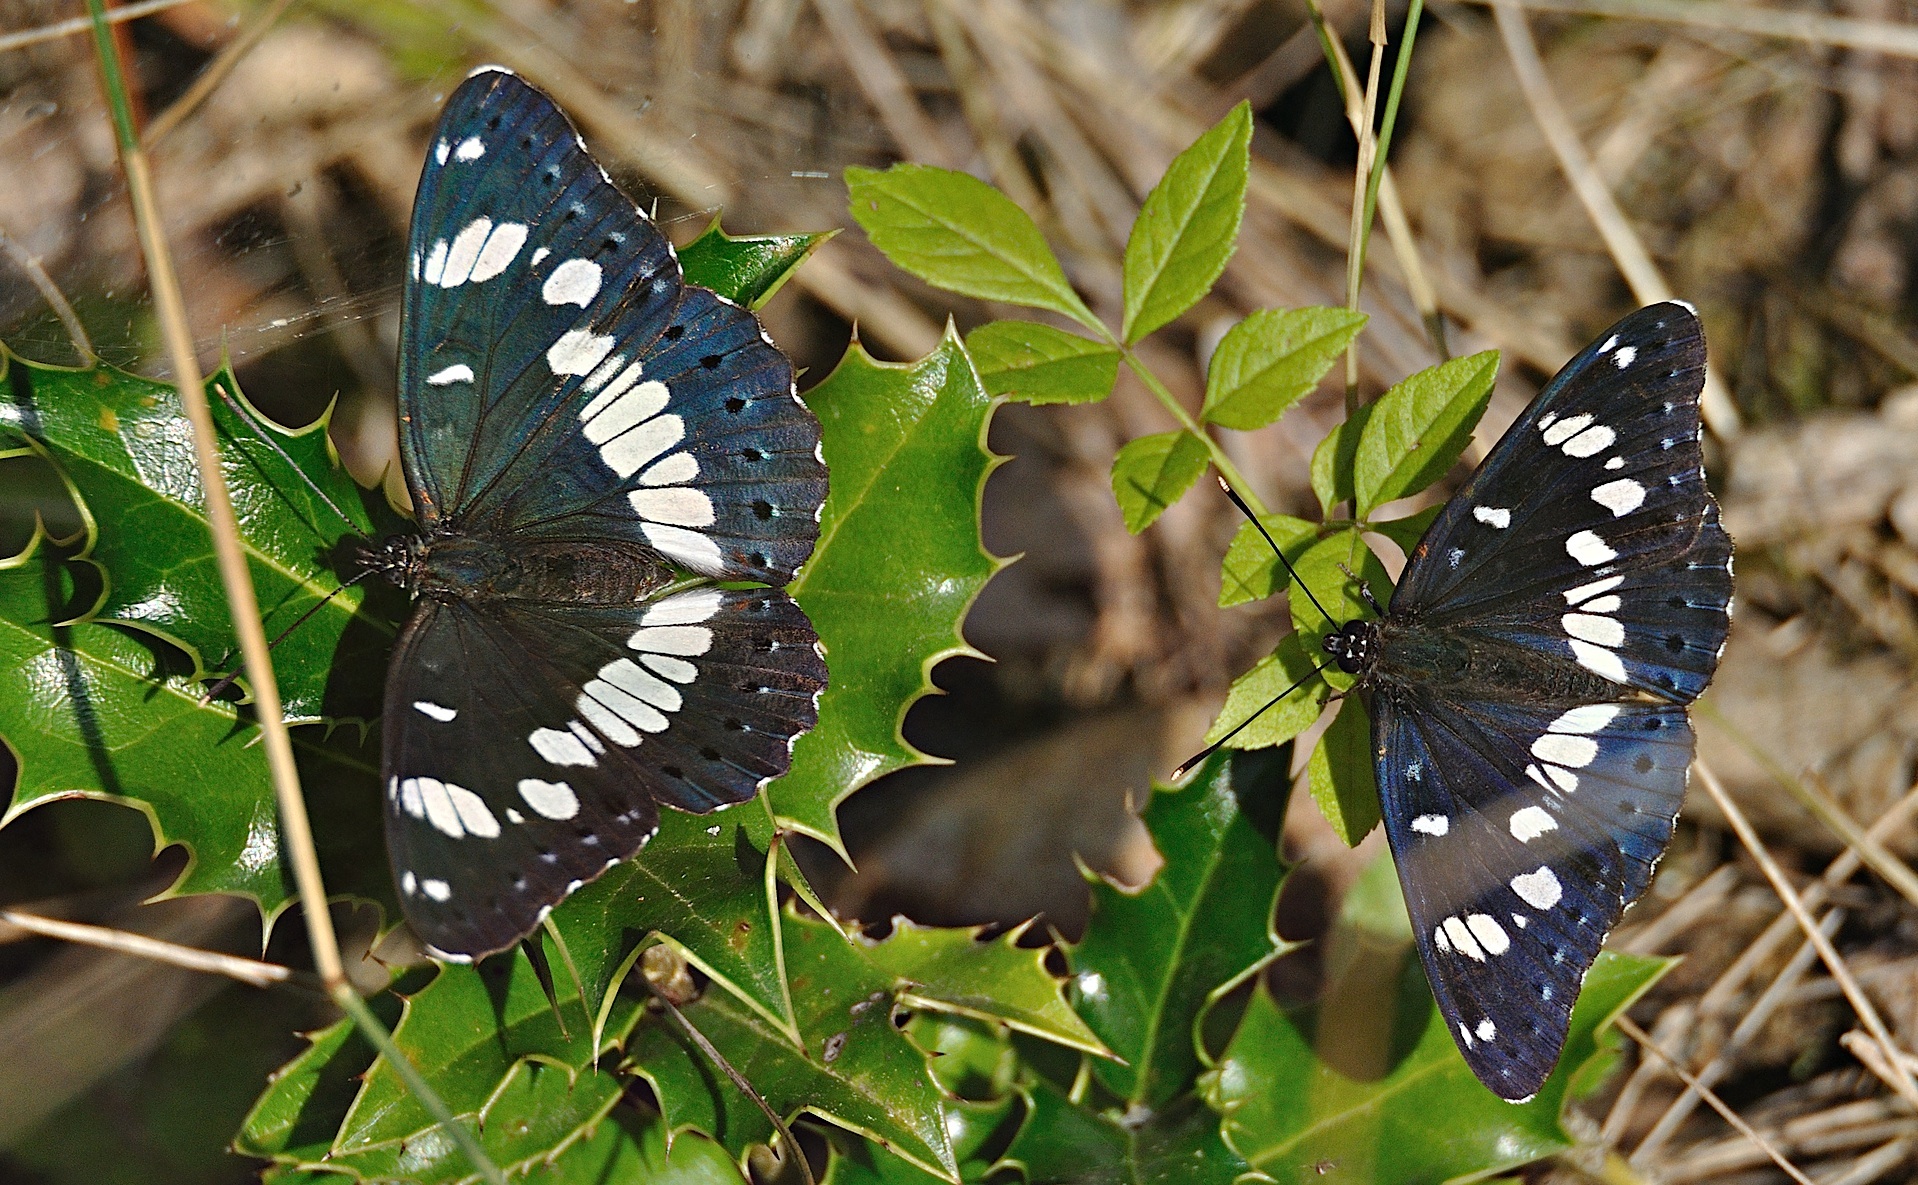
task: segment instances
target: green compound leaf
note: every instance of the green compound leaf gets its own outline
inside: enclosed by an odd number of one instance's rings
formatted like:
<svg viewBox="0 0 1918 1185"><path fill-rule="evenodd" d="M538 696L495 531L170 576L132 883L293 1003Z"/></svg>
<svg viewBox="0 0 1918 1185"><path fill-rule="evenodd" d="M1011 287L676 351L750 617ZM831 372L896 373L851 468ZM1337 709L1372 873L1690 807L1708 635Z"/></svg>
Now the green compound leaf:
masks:
<svg viewBox="0 0 1918 1185"><path fill-rule="evenodd" d="M0 433L34 439L64 474L97 528L86 554L106 572L108 586L96 616L153 633L184 649L200 669L225 666L236 644L214 555L188 424L174 387L100 365L83 371L40 366L0 353L9 398L0 404ZM326 417L296 431L273 424L247 404L229 370L210 378L208 392L244 548L270 637L338 590L342 579L321 562L347 541L399 528L399 519L361 491L338 465L326 433ZM334 672L378 672L395 635L401 600L365 583L341 590L277 648L274 658L288 722L378 714L380 679L371 676L328 687ZM282 452L352 520L344 523L288 464ZM221 391L247 410L235 412Z"/></svg>
<svg viewBox="0 0 1918 1185"><path fill-rule="evenodd" d="M1418 543L1432 523L1444 509L1443 504L1437 504L1400 519L1367 523L1365 529L1369 532L1381 535L1392 541L1409 561Z"/></svg>
<svg viewBox="0 0 1918 1185"><path fill-rule="evenodd" d="M1211 357L1201 418L1228 428L1251 430L1271 424L1300 399L1311 392L1365 324L1367 315L1342 308L1316 307L1288 311L1264 310L1254 311L1227 332Z"/></svg>
<svg viewBox="0 0 1918 1185"><path fill-rule="evenodd" d="M686 281L714 290L749 309L763 307L810 254L839 232L833 231L790 235L732 236L725 233L717 217L700 236L677 252Z"/></svg>
<svg viewBox="0 0 1918 1185"><path fill-rule="evenodd" d="M1137 535L1184 494L1201 475L1210 456L1204 442L1190 432L1182 430L1134 439L1120 448L1115 458L1112 471L1112 487L1128 530Z"/></svg>
<svg viewBox="0 0 1918 1185"><path fill-rule="evenodd" d="M1393 585L1388 572L1367 545L1358 529L1347 527L1312 544L1294 562L1299 578L1288 590L1295 629L1311 650L1320 651L1321 639L1354 619L1379 616L1362 596L1361 581L1380 605L1389 604ZM1334 665L1327 665L1323 678L1341 691L1351 685L1353 678Z"/></svg>
<svg viewBox="0 0 1918 1185"><path fill-rule="evenodd" d="M1314 749L1308 765L1311 794L1324 817L1349 847L1354 847L1380 822L1380 809L1372 755L1370 722L1363 703L1354 695L1342 700L1337 715Z"/></svg>
<svg viewBox="0 0 1918 1185"><path fill-rule="evenodd" d="M1440 364L1410 376L1380 397L1363 429L1354 460L1353 478L1358 518L1367 518L1381 505L1424 489L1442 477L1463 451L1490 398L1499 363L1498 351L1486 351Z"/></svg>
<svg viewBox="0 0 1918 1185"><path fill-rule="evenodd" d="M988 393L1031 405L1096 402L1111 394L1121 355L1108 345L1039 323L1007 320L983 324L966 335L966 345Z"/></svg>
<svg viewBox="0 0 1918 1185"><path fill-rule="evenodd" d="M1020 1169L1029 1185L1142 1185L1162 1182L1183 1185L1232 1185L1243 1180L1263 1180L1222 1140L1217 1116L1190 1094L1152 1111L1142 1123L1129 1117L1100 1113L1073 1103L1052 1084L1040 1081L1027 1089L1028 1117L1004 1154L1002 1164Z"/></svg>
<svg viewBox="0 0 1918 1185"><path fill-rule="evenodd" d="M1330 519L1339 503L1354 501L1354 465L1359 443L1365 427L1377 405L1365 403L1326 436L1315 450L1310 462L1310 478L1313 489L1320 502L1322 515Z"/></svg>
<svg viewBox="0 0 1918 1185"><path fill-rule="evenodd" d="M881 942L864 942L865 954L874 966L894 976L902 1005L997 1022L1070 1048L1109 1057L1107 1049L1061 996L1061 983L1044 968L1046 950L1018 946L1032 924L1024 924L998 937L982 940L978 929L923 927L902 918L894 920L892 933Z"/></svg>
<svg viewBox="0 0 1918 1185"><path fill-rule="evenodd" d="M1210 745L1230 736L1225 742L1232 749L1252 750L1278 745L1297 737L1315 722L1331 690L1324 677L1315 673L1326 656L1309 652L1296 632L1281 639L1274 652L1232 683L1224 708L1204 739Z"/></svg>
<svg viewBox="0 0 1918 1185"><path fill-rule="evenodd" d="M1327 993L1321 1004L1292 1011L1281 1008L1261 985L1215 1072L1207 1078L1208 1101L1222 1114L1225 1141L1249 1163L1278 1180L1393 1181L1416 1185L1482 1177L1564 1151L1575 1142L1559 1121L1566 1101L1595 1090L1614 1058L1614 1035L1599 1033L1671 965L1670 961L1601 952L1573 1011L1571 1030L1560 1065L1534 1099L1518 1106L1499 1099L1478 1082L1459 1054L1438 1013L1410 945L1411 936L1389 861L1382 858L1363 877L1329 943ZM1397 917L1355 918L1364 909L1383 914L1390 908Z"/></svg>
<svg viewBox="0 0 1918 1185"><path fill-rule="evenodd" d="M1067 280L1061 266L1028 214L998 190L967 174L925 165L900 163L883 172L855 166L845 170L850 212L879 250L897 266L935 286L964 295L1051 310L1096 330L1099 324Z"/></svg>
<svg viewBox="0 0 1918 1185"><path fill-rule="evenodd" d="M1190 1088L1200 1065L1195 1026L1209 1001L1287 948L1273 930L1273 907L1285 869L1276 856L1276 827L1287 793L1290 750L1275 754L1220 754L1210 758L1184 789L1157 787L1142 817L1164 861L1151 883L1134 892L1095 879L1091 917L1083 940L1071 950L1076 1005L1093 1030L1123 1062L1095 1061L1092 1072L1112 1091L1129 1102L1157 1108Z"/></svg>
<svg viewBox="0 0 1918 1185"><path fill-rule="evenodd" d="M926 1064L926 1057L893 1023L896 997L893 978L824 923L805 921L788 912L784 919L787 963L802 1047L725 993L709 992L682 1011L783 1118L805 1111L856 1134L879 1141L923 1169L948 1180L956 1179L956 1158L946 1127L943 1097ZM697 1129L735 1150L767 1141L774 1132L763 1114L663 1017L649 1017L628 1041L628 1069L651 1082L671 1130Z"/></svg>
<svg viewBox="0 0 1918 1185"><path fill-rule="evenodd" d="M817 550L788 589L806 611L824 644L831 679L820 703L819 724L796 744L792 769L766 792L777 814L797 829L838 847L835 806L858 787L887 772L930 760L903 741L898 728L908 706L932 689L928 673L943 657L974 653L959 633L960 623L982 587L1004 563L986 552L979 534L979 502L986 477L999 462L983 443L994 400L983 390L958 338L950 332L938 348L914 364L879 363L855 344L836 370L806 396L823 429L823 453L832 477Z"/></svg>
<svg viewBox="0 0 1918 1185"><path fill-rule="evenodd" d="M1122 338L1129 346L1171 321L1198 302L1218 279L1233 251L1244 212L1252 121L1249 103L1242 102L1173 161L1164 176L1147 197L1129 235L1123 262L1124 312Z"/></svg>
<svg viewBox="0 0 1918 1185"><path fill-rule="evenodd" d="M1223 559L1219 607L1226 607L1267 598L1284 589L1290 578L1273 550L1273 542L1284 551L1287 559L1295 564L1306 548L1317 538L1318 525L1286 515L1264 515L1260 521L1272 538L1270 543L1251 522L1241 524Z"/></svg>

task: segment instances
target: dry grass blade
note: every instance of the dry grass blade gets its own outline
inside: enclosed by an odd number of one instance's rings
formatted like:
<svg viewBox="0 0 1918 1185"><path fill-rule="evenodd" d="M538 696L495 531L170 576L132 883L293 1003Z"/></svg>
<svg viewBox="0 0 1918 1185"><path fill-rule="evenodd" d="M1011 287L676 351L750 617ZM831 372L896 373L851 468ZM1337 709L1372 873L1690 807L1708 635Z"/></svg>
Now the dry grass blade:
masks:
<svg viewBox="0 0 1918 1185"><path fill-rule="evenodd" d="M1680 24L1911 57L1918 57L1918 27L1890 22L1829 16L1822 13L1768 9L1753 5L1721 3L1710 0L1517 0L1518 5L1529 10L1571 13ZM1502 0L1470 0L1475 3L1494 5Z"/></svg>
<svg viewBox="0 0 1918 1185"><path fill-rule="evenodd" d="M4 232L0 230L0 247L27 276L59 318L83 364L92 362L96 357L91 341L83 325L71 305L46 271L40 260Z"/></svg>
<svg viewBox="0 0 1918 1185"><path fill-rule="evenodd" d="M912 90L883 41L869 29L853 0L813 0L813 5L860 88L873 105L898 147L915 159L949 168L952 164L941 135L921 109Z"/></svg>
<svg viewBox="0 0 1918 1185"><path fill-rule="evenodd" d="M92 26L92 17L77 17L0 37L0 52L10 51L86 32ZM107 13L105 20L112 25L142 18L195 0L143 0L141 2L114 8Z"/></svg>
<svg viewBox="0 0 1918 1185"><path fill-rule="evenodd" d="M265 35L292 4L294 0L275 0L250 17L241 32L210 61L183 94L149 123L143 132L141 141L143 149L150 151L197 108L220 84L240 61Z"/></svg>
<svg viewBox="0 0 1918 1185"><path fill-rule="evenodd" d="M224 976L259 988L269 987L297 979L296 973L284 966L182 945L123 930L44 917L15 910L0 910L0 924L48 937L122 953L182 968Z"/></svg>

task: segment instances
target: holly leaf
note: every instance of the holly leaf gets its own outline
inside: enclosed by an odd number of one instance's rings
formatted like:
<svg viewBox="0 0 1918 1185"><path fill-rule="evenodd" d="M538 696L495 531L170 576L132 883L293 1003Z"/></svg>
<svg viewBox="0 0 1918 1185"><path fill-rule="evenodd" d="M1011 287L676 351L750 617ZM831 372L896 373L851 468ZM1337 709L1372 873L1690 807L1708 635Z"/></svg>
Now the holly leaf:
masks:
<svg viewBox="0 0 1918 1185"><path fill-rule="evenodd" d="M716 217L696 239L677 251L686 281L715 291L754 311L764 306L809 255L839 232L833 231L789 235L735 236L725 233Z"/></svg>
<svg viewBox="0 0 1918 1185"><path fill-rule="evenodd" d="M1439 364L1410 376L1380 397L1362 430L1352 465L1357 516L1366 519L1381 505L1424 489L1442 477L1463 451L1490 398L1499 363L1498 351L1486 351Z"/></svg>
<svg viewBox="0 0 1918 1185"><path fill-rule="evenodd" d="M1257 310L1229 329L1211 356L1201 417L1208 422L1235 429L1252 430L1273 423L1298 400L1310 393L1367 321L1366 314L1339 308L1315 307L1289 311Z"/></svg>
<svg viewBox="0 0 1918 1185"><path fill-rule="evenodd" d="M1200 1065L1196 1025L1209 1001L1287 949L1273 928L1273 907L1285 869L1276 855L1276 828L1287 792L1290 751L1273 754L1219 754L1209 759L1184 789L1157 787L1141 817L1165 862L1150 883L1134 891L1095 879L1091 915L1083 940L1071 950L1075 1004L1091 1028L1122 1061L1095 1061L1092 1072L1113 1092L1133 1104L1156 1108L1189 1089Z"/></svg>
<svg viewBox="0 0 1918 1185"><path fill-rule="evenodd" d="M806 399L823 426L823 454L832 476L815 554L787 589L807 612L825 648L830 680L820 702L818 726L796 742L791 771L767 787L768 800L785 823L840 849L835 808L848 794L882 774L932 760L905 742L898 728L909 705L932 690L929 672L945 656L977 654L960 634L960 623L987 580L1005 563L987 553L979 535L979 502L985 479L998 462L983 443L994 401L981 386L956 335L951 330L939 347L916 363L879 363L855 343L840 364Z"/></svg>
<svg viewBox="0 0 1918 1185"><path fill-rule="evenodd" d="M982 325L966 335L966 345L988 393L1031 405L1096 402L1109 395L1116 381L1120 353L1108 345L1035 322L1003 320Z"/></svg>
<svg viewBox="0 0 1918 1185"><path fill-rule="evenodd" d="M1099 324L1067 280L1061 266L1029 215L997 189L967 174L926 165L899 162L883 172L854 166L845 169L850 212L877 248L898 267L939 288L969 296L1050 310L1094 329Z"/></svg>
<svg viewBox="0 0 1918 1185"><path fill-rule="evenodd" d="M543 1185L609 1185L616 1182L642 1182L646 1185L749 1185L729 1152L715 1141L688 1133L672 1139L664 1121L656 1113L620 1106L597 1128L529 1178Z"/></svg>
<svg viewBox="0 0 1918 1185"><path fill-rule="evenodd" d="M1123 261L1123 340L1130 345L1170 322L1197 303L1218 279L1233 251L1244 212L1252 121L1249 103L1243 101L1176 158L1143 203L1129 235Z"/></svg>
<svg viewBox="0 0 1918 1185"><path fill-rule="evenodd" d="M1221 1138L1217 1117L1193 1096L1185 1095L1139 1118L1101 1113L1073 1103L1051 1083L1039 1081L1027 1089L1028 1116L1004 1154L1002 1164L1021 1170L1029 1185L1136 1185L1146 1182L1178 1182L1193 1185L1229 1185L1247 1179L1262 1180Z"/></svg>
<svg viewBox="0 0 1918 1185"><path fill-rule="evenodd" d="M1112 466L1112 487L1128 530L1137 535L1186 492L1204 471L1210 457L1204 443L1192 433L1182 430L1133 439L1119 449Z"/></svg>

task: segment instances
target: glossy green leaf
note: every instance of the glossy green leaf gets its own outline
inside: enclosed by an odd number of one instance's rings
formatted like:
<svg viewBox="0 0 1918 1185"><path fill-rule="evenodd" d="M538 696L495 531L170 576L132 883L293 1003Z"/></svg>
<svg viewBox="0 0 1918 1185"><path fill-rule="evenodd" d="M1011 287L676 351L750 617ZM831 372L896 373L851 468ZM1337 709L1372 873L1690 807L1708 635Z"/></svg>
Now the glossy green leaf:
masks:
<svg viewBox="0 0 1918 1185"><path fill-rule="evenodd" d="M1398 519L1367 523L1365 530L1388 538L1399 547L1402 553L1409 561L1418 543L1444 508L1443 503L1426 508L1411 515Z"/></svg>
<svg viewBox="0 0 1918 1185"><path fill-rule="evenodd" d="M591 1133L558 1155L552 1164L530 1172L527 1179L542 1185L615 1185L628 1182L646 1185L748 1185L732 1155L716 1142L688 1132L670 1139L667 1127L658 1114L629 1107L618 1107Z"/></svg>
<svg viewBox="0 0 1918 1185"><path fill-rule="evenodd" d="M1249 104L1243 101L1175 159L1145 200L1128 238L1123 265L1124 312L1122 338L1130 345L1171 321L1197 303L1218 279L1233 251L1244 211L1252 121Z"/></svg>
<svg viewBox="0 0 1918 1185"><path fill-rule="evenodd" d="M725 233L716 217L698 237L677 252L686 281L714 290L749 309L761 308L793 274L800 264L837 231L789 235L733 236Z"/></svg>
<svg viewBox="0 0 1918 1185"><path fill-rule="evenodd" d="M1352 620L1380 616L1363 597L1361 583L1381 606L1389 603L1392 586L1390 575L1355 528L1346 528L1317 541L1294 561L1300 578L1288 590L1295 628L1311 649L1319 650L1320 640ZM1352 677L1333 665L1325 670L1325 680L1341 690L1351 685Z"/></svg>
<svg viewBox="0 0 1918 1185"><path fill-rule="evenodd" d="M1071 950L1075 1003L1091 1027L1123 1061L1095 1061L1092 1072L1110 1089L1129 1102L1157 1108L1188 1089L1200 1065L1194 1027L1209 999L1286 949L1273 928L1273 909L1284 868L1276 856L1276 827L1289 789L1289 749L1277 754L1215 754L1184 789L1157 787L1141 816L1165 862L1150 883L1133 892L1095 879L1091 916L1083 940Z"/></svg>
<svg viewBox="0 0 1918 1185"><path fill-rule="evenodd" d="M1367 519L1380 505L1421 491L1439 479L1460 456L1488 402L1497 373L1499 357L1494 350L1444 362L1413 375L1381 395L1363 429L1354 460L1354 488L1358 517Z"/></svg>
<svg viewBox="0 0 1918 1185"><path fill-rule="evenodd" d="M987 554L979 536L978 508L985 478L998 462L983 443L994 400L982 389L958 339L949 333L938 349L912 365L881 364L855 344L834 372L806 397L823 428L823 453L832 477L817 549L789 590L807 612L825 647L831 680L820 701L819 724L795 746L792 770L767 789L775 811L792 826L832 844L839 844L834 808L848 794L884 773L929 760L902 739L898 726L910 704L931 690L929 670L946 656L975 653L958 632L967 609L1002 562Z"/></svg>
<svg viewBox="0 0 1918 1185"><path fill-rule="evenodd" d="M1272 514L1260 518L1270 542L1251 521L1242 523L1229 546L1222 563L1221 586L1218 605L1225 607L1267 598L1284 589L1291 580L1272 546L1275 542L1293 564L1317 537L1318 525L1291 516Z"/></svg>
<svg viewBox="0 0 1918 1185"><path fill-rule="evenodd" d="M65 475L97 526L86 553L108 576L97 616L153 633L180 647L201 666L225 670L236 644L215 562L189 427L174 387L100 365L83 371L39 366L0 354L10 398L0 404L0 430L32 437ZM398 528L400 520L362 492L338 465L326 433L326 417L301 429L280 428L246 404L230 371L223 370L208 381L208 396L222 443L226 478L241 525L242 541L270 637L322 601L327 603L276 648L275 664L288 721L377 714L383 661L395 633L404 598L368 582L338 591L342 577L318 563L344 542ZM308 487L302 472L351 520L346 522ZM371 676L341 683L335 672L359 672ZM246 410L237 413L220 391Z"/></svg>
<svg viewBox="0 0 1918 1185"><path fill-rule="evenodd" d="M1380 822L1380 807L1374 771L1370 722L1363 703L1354 695L1342 699L1336 716L1314 749L1308 764L1311 793L1325 819L1349 846L1355 846Z"/></svg>
<svg viewBox="0 0 1918 1185"><path fill-rule="evenodd" d="M1359 443L1376 404L1364 404L1331 431L1316 448L1310 461L1310 482L1320 502L1322 514L1328 519L1333 517L1339 504L1354 502L1354 465Z"/></svg>
<svg viewBox="0 0 1918 1185"><path fill-rule="evenodd" d="M1181 430L1133 439L1119 449L1112 467L1112 487L1128 530L1137 535L1186 492L1205 470L1210 456L1203 441L1188 431Z"/></svg>
<svg viewBox="0 0 1918 1185"><path fill-rule="evenodd" d="M1217 1115L1189 1094L1140 1117L1108 1115L1072 1103L1054 1086L1040 1081L1028 1090L1028 1117L1004 1155L1003 1163L1020 1170L1029 1185L1232 1185L1240 1181L1262 1179L1222 1140Z"/></svg>
<svg viewBox="0 0 1918 1185"><path fill-rule="evenodd" d="M1121 355L1109 345L1039 323L1004 319L980 326L966 335L966 345L988 393L1031 405L1096 402L1111 394Z"/></svg>
<svg viewBox="0 0 1918 1185"><path fill-rule="evenodd" d="M1279 1180L1391 1181L1417 1185L1492 1174L1565 1150L1574 1144L1558 1118L1568 1098L1595 1089L1612 1055L1600 1045L1599 1031L1655 981L1671 961L1601 953L1574 1008L1571 1030L1560 1065L1534 1099L1518 1106L1499 1099L1478 1082L1457 1052L1418 966L1390 862L1382 858L1365 874L1328 942L1328 988L1320 1005L1287 1011L1260 986L1208 1085L1208 1099L1223 1116L1225 1141L1251 1164Z"/></svg>
<svg viewBox="0 0 1918 1185"><path fill-rule="evenodd" d="M709 992L682 1011L784 1118L806 1111L856 1134L876 1139L926 1170L951 1179L957 1166L945 1125L943 1097L926 1066L926 1058L892 1022L896 999L893 979L824 923L803 920L788 913L784 920L787 965L803 1048L725 993ZM709 1063L666 1018L654 1016L634 1032L628 1044L629 1069L652 1084L670 1128L703 1131L733 1150L770 1139L773 1130L762 1112Z"/></svg>
<svg viewBox="0 0 1918 1185"><path fill-rule="evenodd" d="M349 1019L344 1018L321 1030L308 1034L309 1047L273 1074L234 1140L234 1149L243 1155L271 1160L283 1165L318 1162L329 1154L339 1127L361 1085L361 1076L372 1066L377 1052ZM367 1004L390 1030L398 1018L403 1001L389 994L371 999Z"/></svg>
<svg viewBox="0 0 1918 1185"><path fill-rule="evenodd" d="M1003 1129L1021 1111L1022 1103L1015 1095L989 1102L950 1102L946 1103L947 1126L959 1167L959 1179L967 1183L991 1180L995 1164L982 1153L988 1145L1004 1142ZM832 1141L832 1157L821 1185L930 1185L947 1180L893 1154L875 1142L837 1134Z"/></svg>
<svg viewBox="0 0 1918 1185"><path fill-rule="evenodd" d="M1310 393L1367 321L1366 314L1340 308L1316 307L1288 311L1260 310L1251 313L1225 334L1209 361L1202 419L1225 427L1248 430L1273 423L1298 400Z"/></svg>
<svg viewBox="0 0 1918 1185"><path fill-rule="evenodd" d="M1232 684L1223 708L1205 738L1208 745L1223 740L1230 749L1261 749L1287 742L1312 726L1332 690L1323 676L1315 672L1330 659L1315 648L1309 653L1299 633L1282 637L1275 650Z"/></svg>
<svg viewBox="0 0 1918 1185"><path fill-rule="evenodd" d="M850 212L878 249L895 265L937 287L965 295L1054 311L1093 328L1097 322L1068 281L1059 263L1029 215L998 190L967 174L921 164L899 163L882 172L857 166L845 169Z"/></svg>
<svg viewBox="0 0 1918 1185"><path fill-rule="evenodd" d="M1046 949L1019 946L1031 924L1019 926L997 937L982 940L978 929L924 927L899 917L885 940L862 944L871 963L894 976L904 1005L995 1021L1053 1042L1095 1054L1106 1054L1106 1048L1065 1001L1060 982L1044 968Z"/></svg>

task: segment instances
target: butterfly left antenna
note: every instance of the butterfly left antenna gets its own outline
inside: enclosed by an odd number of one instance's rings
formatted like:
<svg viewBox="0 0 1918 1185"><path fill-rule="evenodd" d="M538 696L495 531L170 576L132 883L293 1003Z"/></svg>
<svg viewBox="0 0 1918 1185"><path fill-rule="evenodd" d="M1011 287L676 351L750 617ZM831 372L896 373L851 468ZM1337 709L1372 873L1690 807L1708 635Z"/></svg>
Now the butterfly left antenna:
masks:
<svg viewBox="0 0 1918 1185"><path fill-rule="evenodd" d="M299 628L341 593L372 573L374 569L368 568L347 579L306 611L298 618L269 641L267 647L270 651ZM244 670L243 664L226 675L204 693L200 701L201 706L205 706L235 683Z"/></svg>
<svg viewBox="0 0 1918 1185"><path fill-rule="evenodd" d="M1172 779L1182 778L1191 770L1222 747L1261 716L1309 681L1321 675L1332 664L1326 664L1317 667L1311 672L1295 682L1233 728L1218 740L1181 764L1172 774Z"/></svg>
<svg viewBox="0 0 1918 1185"><path fill-rule="evenodd" d="M258 439L276 453L312 492L357 536L359 532L356 522L339 507L273 439L271 435L245 407L240 401L227 391L224 384L215 384L216 388L225 404L251 428Z"/></svg>
<svg viewBox="0 0 1918 1185"><path fill-rule="evenodd" d="M1309 586L1304 582L1264 525L1232 487L1227 483L1223 476L1218 476L1217 481L1221 489L1234 505L1248 520L1268 543L1294 583L1305 593L1311 603L1328 622L1333 621L1332 616L1316 598Z"/></svg>

